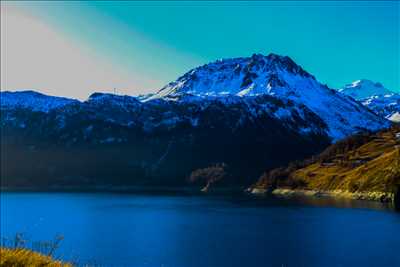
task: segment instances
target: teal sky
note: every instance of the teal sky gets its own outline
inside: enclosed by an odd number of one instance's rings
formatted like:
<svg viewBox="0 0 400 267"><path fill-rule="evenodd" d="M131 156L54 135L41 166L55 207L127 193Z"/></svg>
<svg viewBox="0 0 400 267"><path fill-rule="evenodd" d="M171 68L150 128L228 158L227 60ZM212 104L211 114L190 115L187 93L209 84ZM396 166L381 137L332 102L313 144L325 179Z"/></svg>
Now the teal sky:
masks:
<svg viewBox="0 0 400 267"><path fill-rule="evenodd" d="M97 68L107 63L109 76L122 77L115 85L123 93L134 94L155 91L193 67L221 58L248 56L254 53L267 54L271 52L289 56L324 83L336 89L355 80L365 78L383 83L388 89L400 92L400 3L396 1L357 2L320 2L316 1L302 2L293 1L283 2L166 2L75 2L56 2L9 2L5 4L22 12L23 16L31 16L70 43L82 52L90 56L88 60L95 60ZM113 84L92 83L92 88L85 88L86 84L79 85L71 84L82 88L56 88L56 80L54 85L48 84L43 90L54 94L72 96L83 98L92 91L110 91ZM27 84L23 86L41 90L40 84ZM1 86L13 89L11 77L10 82Z"/></svg>

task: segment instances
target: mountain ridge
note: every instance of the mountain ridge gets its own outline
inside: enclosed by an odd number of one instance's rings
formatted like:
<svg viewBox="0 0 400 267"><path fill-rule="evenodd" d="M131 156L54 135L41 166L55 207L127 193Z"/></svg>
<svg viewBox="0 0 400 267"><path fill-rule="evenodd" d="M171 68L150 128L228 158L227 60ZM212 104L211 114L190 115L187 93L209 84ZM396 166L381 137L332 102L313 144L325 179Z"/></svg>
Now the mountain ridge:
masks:
<svg viewBox="0 0 400 267"><path fill-rule="evenodd" d="M357 100L361 100L372 96L380 96L394 94L394 92L389 90L382 85L381 83L372 81L367 79L360 79L362 80L357 80L353 82L350 84L345 85L343 88L339 89L339 92L350 96Z"/></svg>
<svg viewBox="0 0 400 267"><path fill-rule="evenodd" d="M232 172L228 185L246 185L251 184L261 171L283 165L293 160L298 160L319 152L332 142L351 134L362 131L372 131L390 126L390 122L374 113L355 100L323 85L288 57L256 55L252 57L238 59L243 63L236 73L237 59L220 60L198 68L202 70L204 75L194 75L196 68L181 77L186 81L178 80L167 85L164 90L173 83L177 90L164 95L137 96L124 96L106 93L92 93L85 102L33 94L1 92L1 156L3 181L9 185L44 184L61 185L81 184L98 185L186 185L188 175L194 170L221 163L227 164ZM204 94L197 94L192 87L206 83L211 80L215 82L205 89ZM223 85L231 84L230 89L238 94L226 94ZM221 89L222 94L212 94L214 89ZM37 108L37 104L43 104L43 108Z"/></svg>
<svg viewBox="0 0 400 267"><path fill-rule="evenodd" d="M238 100L238 97L248 97L252 98L262 95L268 95L283 100L289 100L299 105L304 105L322 119L328 127L327 133L334 140L338 140L363 129L376 130L382 127L388 127L389 123L372 113L357 102L345 97L317 81L315 77L307 72L288 57L271 54L264 56L260 54L254 54L250 57L242 57L215 61L190 70L175 81L169 83L156 93L146 96L123 96L105 93L93 93L87 100L79 103L97 102L101 101L116 105L140 105L140 103L154 103L158 100L199 103L206 98L214 99L219 98L227 103Z"/></svg>
<svg viewBox="0 0 400 267"><path fill-rule="evenodd" d="M377 83L366 79L358 80L352 83L347 85L343 88L338 91L342 93L350 96L359 101L364 105L379 115L394 122L400 122L400 94L392 91L384 87L381 83Z"/></svg>

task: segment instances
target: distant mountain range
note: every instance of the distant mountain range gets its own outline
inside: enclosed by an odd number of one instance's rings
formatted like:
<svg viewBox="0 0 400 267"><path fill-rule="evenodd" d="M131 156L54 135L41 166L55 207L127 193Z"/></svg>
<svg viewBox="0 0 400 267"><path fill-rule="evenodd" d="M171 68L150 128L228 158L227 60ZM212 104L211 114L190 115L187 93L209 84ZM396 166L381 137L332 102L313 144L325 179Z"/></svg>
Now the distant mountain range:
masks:
<svg viewBox="0 0 400 267"><path fill-rule="evenodd" d="M1 92L1 162L3 167L1 171L3 185L13 186L32 185L130 185L134 184L183 185L192 170L217 163L227 163L232 173L230 184L244 184L252 182L261 171L285 164L292 160L301 159L320 151L330 143L360 131L374 131L391 126L390 122L382 116L373 112L357 101L320 83L310 74L288 57L271 54L267 56L256 54L250 57L221 60L195 68L153 94L137 97L95 93L83 102L71 99L47 96L33 91L15 92Z"/></svg>
<svg viewBox="0 0 400 267"><path fill-rule="evenodd" d="M362 80L358 80L352 83L347 85L343 88L339 90L340 92L350 96L359 101L379 115L380 115L392 121L396 122L400 122L400 94L391 91L385 88L382 84L373 82L369 80L364 79Z"/></svg>

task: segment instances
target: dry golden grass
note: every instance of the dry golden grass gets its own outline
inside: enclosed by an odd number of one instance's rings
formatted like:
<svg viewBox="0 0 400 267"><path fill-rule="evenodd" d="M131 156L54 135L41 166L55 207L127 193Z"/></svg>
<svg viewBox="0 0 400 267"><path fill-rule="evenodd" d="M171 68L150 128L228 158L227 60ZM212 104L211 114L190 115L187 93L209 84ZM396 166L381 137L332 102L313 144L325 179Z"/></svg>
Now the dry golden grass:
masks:
<svg viewBox="0 0 400 267"><path fill-rule="evenodd" d="M391 192L395 187L400 185L400 142L395 136L393 131L378 133L372 140L357 148L346 153L335 157L328 163L317 162L300 169L291 174L292 179L303 182L306 185L307 189L324 190L330 191L335 190L339 190L351 192L366 192L370 191L385 192Z"/></svg>
<svg viewBox="0 0 400 267"><path fill-rule="evenodd" d="M26 249L20 248L14 249L4 248L0 248L0 267L23 267L30 266L34 267L38 266L59 267L72 267L72 265L68 263L63 263L59 261L54 260L50 257Z"/></svg>

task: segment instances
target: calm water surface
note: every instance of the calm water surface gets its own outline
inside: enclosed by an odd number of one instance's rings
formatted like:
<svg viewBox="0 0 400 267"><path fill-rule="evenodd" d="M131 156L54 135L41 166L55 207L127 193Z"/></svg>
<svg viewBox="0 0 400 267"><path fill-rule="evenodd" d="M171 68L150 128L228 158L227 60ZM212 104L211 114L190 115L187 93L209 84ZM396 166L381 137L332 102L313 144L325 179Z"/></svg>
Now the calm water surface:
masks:
<svg viewBox="0 0 400 267"><path fill-rule="evenodd" d="M189 267L304 266L362 266L393 267L400 266L400 214L386 208L379 203L357 202L340 202L328 200L314 200L310 201L274 199L252 199L240 197L220 197L95 193L1 193L1 234L2 238L12 236L17 232L22 232L32 241L50 240L57 234L63 234L65 238L58 252L58 256L67 259L77 260L81 263L96 263L102 266L156 266Z"/></svg>

